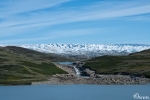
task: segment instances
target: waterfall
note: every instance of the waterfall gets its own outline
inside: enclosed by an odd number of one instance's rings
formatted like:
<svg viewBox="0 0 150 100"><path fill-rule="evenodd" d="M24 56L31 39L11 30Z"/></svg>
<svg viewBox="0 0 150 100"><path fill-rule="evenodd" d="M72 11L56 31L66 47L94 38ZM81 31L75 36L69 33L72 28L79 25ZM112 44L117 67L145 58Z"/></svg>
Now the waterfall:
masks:
<svg viewBox="0 0 150 100"><path fill-rule="evenodd" d="M75 66L72 67L74 68L76 73L79 78L80 75L80 70Z"/></svg>

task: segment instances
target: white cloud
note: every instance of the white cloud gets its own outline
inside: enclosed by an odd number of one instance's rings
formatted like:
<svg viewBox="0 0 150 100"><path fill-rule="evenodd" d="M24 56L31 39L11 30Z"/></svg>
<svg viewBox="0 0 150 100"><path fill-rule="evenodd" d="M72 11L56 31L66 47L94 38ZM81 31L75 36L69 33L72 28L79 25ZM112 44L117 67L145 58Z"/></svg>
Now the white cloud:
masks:
<svg viewBox="0 0 150 100"><path fill-rule="evenodd" d="M128 20L137 21L144 21L149 22L150 20L150 16L136 16L132 17L132 16L128 18Z"/></svg>
<svg viewBox="0 0 150 100"><path fill-rule="evenodd" d="M22 0L5 0L2 2L0 2L0 7L1 5L0 12L1 12L0 17L4 17L4 18L9 16L12 15L20 13L28 12L38 10L47 8L51 7L56 6L64 2L71 1L69 0L24 0L26 1Z"/></svg>
<svg viewBox="0 0 150 100"><path fill-rule="evenodd" d="M35 36L34 38L30 38L22 39L24 38L20 39L14 39L4 40L0 40L0 43L5 43L5 44L9 43L7 44L18 43L26 42L37 41L45 40L54 39L58 39L66 37L78 36L82 36L95 33L105 32L105 30L109 30L113 28L111 27L106 28L108 29L104 28L99 28L85 29L68 30L55 31L51 32L51 34L48 33L50 32L47 32L44 34L45 35L39 38Z"/></svg>
<svg viewBox="0 0 150 100"><path fill-rule="evenodd" d="M102 28L91 28L89 29L80 29L66 30L61 31L63 30L59 31L50 32L52 33L50 34L58 38L67 37L77 36L81 36L84 35L82 36L95 33L99 33L101 30L101 32L106 29ZM107 27L107 29L108 29L108 28Z"/></svg>
<svg viewBox="0 0 150 100"><path fill-rule="evenodd" d="M11 2L11 0L7 0L10 2L0 2L2 8L0 8L0 18L4 19L0 23L0 30L2 30L0 34L3 36L7 36L12 34L20 34L20 31L25 31L36 30L40 27L50 26L58 24L70 23L84 21L97 20L110 19L122 17L138 15L149 13L150 13L150 2L147 0L144 3L143 0L124 1L120 2L111 1L107 2L108 1L103 2L99 2L91 4L91 5L79 7L63 8L59 9L59 8L54 11L52 10L45 10L39 11L38 10L48 8L46 7L51 7L56 6L64 2L72 1L70 0L25 0L27 1L21 0L14 0L14 2ZM21 16L23 15L19 15L19 13L24 13L25 11L27 15ZM68 32L64 32L61 34L71 34ZM74 30L75 32L71 33L74 34L79 33ZM37 10L37 11L38 12L31 12L34 11Z"/></svg>
<svg viewBox="0 0 150 100"><path fill-rule="evenodd" d="M35 41L48 40L56 38L54 37L46 37L42 38L34 38L30 39L32 38L26 39L15 39L9 40L11 39L7 40L0 40L0 43L3 44L3 43L8 44L16 43L29 42Z"/></svg>

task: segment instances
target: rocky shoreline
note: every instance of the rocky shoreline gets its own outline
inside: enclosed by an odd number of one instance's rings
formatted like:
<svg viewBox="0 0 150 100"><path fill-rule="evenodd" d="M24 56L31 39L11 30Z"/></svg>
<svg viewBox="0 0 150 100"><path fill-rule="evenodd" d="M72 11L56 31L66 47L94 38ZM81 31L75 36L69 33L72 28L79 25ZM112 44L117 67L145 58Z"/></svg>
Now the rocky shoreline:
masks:
<svg viewBox="0 0 150 100"><path fill-rule="evenodd" d="M69 75L63 74L59 75L58 73L57 75L53 75L51 78L46 81L38 82L32 82L32 85L43 84L52 84L56 85L65 84L111 84L109 85L114 84L142 84L149 83L150 81L150 79L146 78L142 78L138 77L131 78L130 76L120 75L97 75L97 77L96 78L90 77L76 77L73 75L67 74Z"/></svg>

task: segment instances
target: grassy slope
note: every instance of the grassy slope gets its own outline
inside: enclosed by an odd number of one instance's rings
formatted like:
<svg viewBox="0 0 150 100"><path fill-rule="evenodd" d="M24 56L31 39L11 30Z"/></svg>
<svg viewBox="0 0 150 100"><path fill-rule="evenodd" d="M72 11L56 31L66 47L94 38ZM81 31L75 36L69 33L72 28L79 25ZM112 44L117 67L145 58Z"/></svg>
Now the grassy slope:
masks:
<svg viewBox="0 0 150 100"><path fill-rule="evenodd" d="M43 80L48 78L50 76L56 74L64 74L68 73L64 71L55 66L52 62L53 61L68 61L68 59L62 57L57 55L52 54L48 54L42 53L35 51L18 47L15 47L11 46L9 47L3 47L5 48L0 47L0 84L29 84L33 81Z"/></svg>
<svg viewBox="0 0 150 100"><path fill-rule="evenodd" d="M91 68L91 69L96 71L96 73L103 74L117 74L119 73L139 75L143 75L150 78L150 50L147 50L137 53L130 54L129 56L105 56L97 57L93 59L86 61L86 65L85 63L84 67L88 67Z"/></svg>

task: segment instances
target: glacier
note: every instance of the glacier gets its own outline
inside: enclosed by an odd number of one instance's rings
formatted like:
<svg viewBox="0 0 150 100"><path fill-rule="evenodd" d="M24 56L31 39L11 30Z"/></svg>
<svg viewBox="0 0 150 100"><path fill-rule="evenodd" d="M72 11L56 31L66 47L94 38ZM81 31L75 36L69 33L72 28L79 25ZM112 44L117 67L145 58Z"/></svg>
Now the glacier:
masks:
<svg viewBox="0 0 150 100"><path fill-rule="evenodd" d="M51 53L67 55L82 55L93 56L110 55L121 55L128 54L136 52L139 52L143 50L150 49L150 45L142 44L78 44L62 43L56 43L54 44L25 44L9 45L3 45L1 44L0 46L4 47L5 46L16 46L25 48L34 50L46 53Z"/></svg>

